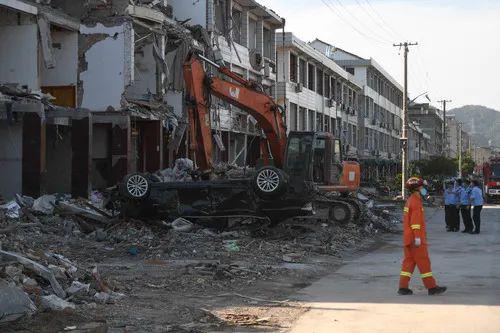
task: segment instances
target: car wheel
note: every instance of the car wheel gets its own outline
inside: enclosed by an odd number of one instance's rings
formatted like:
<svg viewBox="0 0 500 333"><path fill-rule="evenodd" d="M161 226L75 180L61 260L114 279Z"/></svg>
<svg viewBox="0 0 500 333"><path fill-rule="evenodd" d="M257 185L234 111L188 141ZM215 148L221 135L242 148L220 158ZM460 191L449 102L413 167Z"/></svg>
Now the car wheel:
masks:
<svg viewBox="0 0 500 333"><path fill-rule="evenodd" d="M144 175L138 173L134 173L126 176L124 180L123 191L126 196L131 199L137 199L137 200L146 198L149 194L151 189L150 182Z"/></svg>
<svg viewBox="0 0 500 333"><path fill-rule="evenodd" d="M264 198L269 198L274 197L283 193L286 189L287 183L285 175L283 171L275 167L270 166L266 166L258 170L254 178L254 187L255 191L259 197Z"/></svg>

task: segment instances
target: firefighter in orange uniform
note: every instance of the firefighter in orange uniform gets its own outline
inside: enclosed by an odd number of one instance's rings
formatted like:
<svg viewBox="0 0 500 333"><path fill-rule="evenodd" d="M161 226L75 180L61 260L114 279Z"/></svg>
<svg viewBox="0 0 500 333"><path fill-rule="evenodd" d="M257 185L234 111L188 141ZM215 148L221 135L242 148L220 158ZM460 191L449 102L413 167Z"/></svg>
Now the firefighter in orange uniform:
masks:
<svg viewBox="0 0 500 333"><path fill-rule="evenodd" d="M408 288L410 280L416 266L418 267L424 285L428 291L428 295L438 295L446 292L446 287L442 287L438 286L433 276L427 246L426 231L426 227L422 197L427 195L427 191L424 187L424 181L416 177L412 177L406 183L406 187L411 193L405 205L403 221L404 234L403 238L404 244L404 258L400 275L400 279L398 295L409 295L413 294L412 290Z"/></svg>

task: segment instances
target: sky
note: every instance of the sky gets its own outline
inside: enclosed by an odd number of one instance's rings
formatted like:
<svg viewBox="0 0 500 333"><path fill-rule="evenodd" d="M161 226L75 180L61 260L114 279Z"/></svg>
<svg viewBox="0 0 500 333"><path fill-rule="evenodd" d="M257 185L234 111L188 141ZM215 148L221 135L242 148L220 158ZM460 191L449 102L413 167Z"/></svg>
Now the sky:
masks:
<svg viewBox="0 0 500 333"><path fill-rule="evenodd" d="M438 100L452 100L448 108L452 108L470 104L477 104L500 110L500 0L258 0L258 2L274 10L277 14L286 19L286 31L290 31L304 41L311 41L317 38L365 58L373 58L389 72L398 82L403 83L403 53L392 44L406 41L418 42L418 46L411 47L408 59L409 65L409 97L413 98L422 93L427 92L433 104L439 106ZM417 101L426 102L423 97Z"/></svg>

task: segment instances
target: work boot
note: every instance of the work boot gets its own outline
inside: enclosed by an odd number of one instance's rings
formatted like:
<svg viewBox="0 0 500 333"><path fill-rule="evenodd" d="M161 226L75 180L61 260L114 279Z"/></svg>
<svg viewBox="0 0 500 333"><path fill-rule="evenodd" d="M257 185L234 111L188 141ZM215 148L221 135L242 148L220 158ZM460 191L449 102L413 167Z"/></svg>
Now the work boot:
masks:
<svg viewBox="0 0 500 333"><path fill-rule="evenodd" d="M444 287L437 286L436 287L429 289L428 290L428 295L434 296L442 294L447 290L447 287L443 286Z"/></svg>
<svg viewBox="0 0 500 333"><path fill-rule="evenodd" d="M411 289L407 288L399 288L398 293L398 295L412 295L413 293L413 291Z"/></svg>

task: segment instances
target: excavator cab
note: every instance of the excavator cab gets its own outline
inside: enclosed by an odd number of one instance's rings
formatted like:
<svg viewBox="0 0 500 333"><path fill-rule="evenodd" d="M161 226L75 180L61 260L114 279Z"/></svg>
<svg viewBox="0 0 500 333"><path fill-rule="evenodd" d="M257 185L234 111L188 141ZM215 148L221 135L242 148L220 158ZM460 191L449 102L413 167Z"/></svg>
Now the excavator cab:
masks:
<svg viewBox="0 0 500 333"><path fill-rule="evenodd" d="M360 175L360 171L358 163L349 161L344 161L340 140L334 137L333 134L326 132L290 132L288 138L283 169L288 176L291 183L308 182L313 183L321 189L327 191L335 191L346 192L355 190L359 187Z"/></svg>

